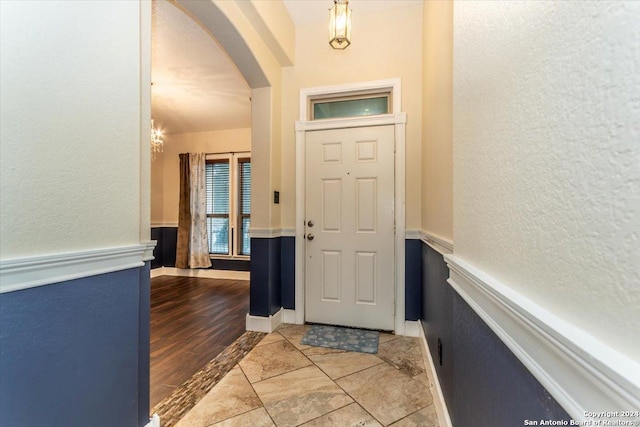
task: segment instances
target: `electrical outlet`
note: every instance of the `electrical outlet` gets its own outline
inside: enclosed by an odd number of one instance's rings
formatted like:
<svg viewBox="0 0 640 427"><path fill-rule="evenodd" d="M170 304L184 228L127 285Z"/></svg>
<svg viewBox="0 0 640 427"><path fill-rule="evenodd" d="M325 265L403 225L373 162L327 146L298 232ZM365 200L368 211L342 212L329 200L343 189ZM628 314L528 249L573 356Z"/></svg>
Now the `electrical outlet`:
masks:
<svg viewBox="0 0 640 427"><path fill-rule="evenodd" d="M442 347L442 343L440 338L439 338L437 343L438 357L438 361L440 366L444 365L443 364L442 351L443 351Z"/></svg>

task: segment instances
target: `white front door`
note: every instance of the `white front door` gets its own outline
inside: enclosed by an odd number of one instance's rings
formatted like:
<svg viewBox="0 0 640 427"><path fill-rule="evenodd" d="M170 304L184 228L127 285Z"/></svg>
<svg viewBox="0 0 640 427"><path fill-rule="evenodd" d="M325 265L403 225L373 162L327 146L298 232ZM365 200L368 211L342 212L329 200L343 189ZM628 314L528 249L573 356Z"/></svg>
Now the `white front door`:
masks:
<svg viewBox="0 0 640 427"><path fill-rule="evenodd" d="M305 320L310 322L386 330L394 330L395 282L394 220L394 125L314 131L306 132L306 237Z"/></svg>

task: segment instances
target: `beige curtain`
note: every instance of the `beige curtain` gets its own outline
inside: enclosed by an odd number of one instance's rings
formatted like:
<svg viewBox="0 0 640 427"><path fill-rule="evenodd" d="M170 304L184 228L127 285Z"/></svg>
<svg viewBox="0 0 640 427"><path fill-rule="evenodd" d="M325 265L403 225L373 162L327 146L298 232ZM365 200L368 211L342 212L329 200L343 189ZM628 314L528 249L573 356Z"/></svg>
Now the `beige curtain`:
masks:
<svg viewBox="0 0 640 427"><path fill-rule="evenodd" d="M177 231L176 261L176 268L189 268L189 254L190 236L191 222L190 181L189 153L184 153L179 155L180 161L180 181L179 204L178 233Z"/></svg>
<svg viewBox="0 0 640 427"><path fill-rule="evenodd" d="M211 266L211 262L209 256L209 247L207 229L206 200L205 159L205 153L190 153L189 158L190 182L190 213L191 217L189 255L189 264L191 268L207 268Z"/></svg>

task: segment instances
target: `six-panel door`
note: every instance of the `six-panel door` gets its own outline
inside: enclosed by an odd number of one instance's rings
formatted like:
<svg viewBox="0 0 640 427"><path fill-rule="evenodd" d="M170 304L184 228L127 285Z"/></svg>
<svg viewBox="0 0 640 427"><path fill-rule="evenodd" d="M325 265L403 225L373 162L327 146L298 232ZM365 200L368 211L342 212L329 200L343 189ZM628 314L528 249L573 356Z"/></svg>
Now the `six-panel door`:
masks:
<svg viewBox="0 0 640 427"><path fill-rule="evenodd" d="M395 255L394 250L394 125L306 132L306 241L305 320L309 322L387 330L394 330Z"/></svg>

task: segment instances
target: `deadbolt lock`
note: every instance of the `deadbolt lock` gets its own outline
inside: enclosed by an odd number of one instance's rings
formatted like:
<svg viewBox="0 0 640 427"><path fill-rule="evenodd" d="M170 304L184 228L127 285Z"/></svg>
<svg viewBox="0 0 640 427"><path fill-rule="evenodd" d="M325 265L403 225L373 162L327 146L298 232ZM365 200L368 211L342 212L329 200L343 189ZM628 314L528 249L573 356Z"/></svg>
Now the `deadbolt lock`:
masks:
<svg viewBox="0 0 640 427"><path fill-rule="evenodd" d="M311 221L308 221L307 225L309 226L307 227L313 227L314 225L314 224L313 220L309 220Z"/></svg>

